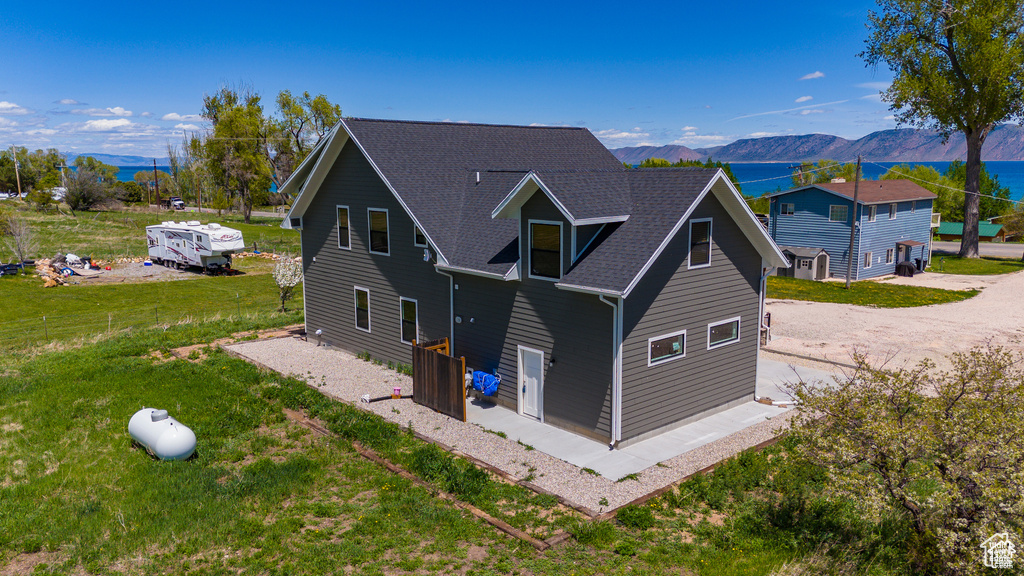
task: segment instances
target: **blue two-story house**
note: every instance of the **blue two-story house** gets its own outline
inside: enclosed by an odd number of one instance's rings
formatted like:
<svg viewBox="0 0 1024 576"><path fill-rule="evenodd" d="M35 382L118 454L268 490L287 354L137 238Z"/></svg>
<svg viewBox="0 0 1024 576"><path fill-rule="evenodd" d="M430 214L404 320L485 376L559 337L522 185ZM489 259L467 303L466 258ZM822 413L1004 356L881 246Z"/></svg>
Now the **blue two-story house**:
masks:
<svg viewBox="0 0 1024 576"><path fill-rule="evenodd" d="M852 281L893 274L899 262L910 261L923 268L930 257L930 237L933 224L932 208L935 194L908 180L860 181L857 193L857 206L854 208L854 183L846 181L809 185L770 194L769 233L773 240L792 257L825 251L827 262L815 259L818 264L808 277L819 279L830 277L847 278L851 225L856 225ZM794 262L794 270L799 277L798 262ZM804 264L810 269L811 259Z"/></svg>

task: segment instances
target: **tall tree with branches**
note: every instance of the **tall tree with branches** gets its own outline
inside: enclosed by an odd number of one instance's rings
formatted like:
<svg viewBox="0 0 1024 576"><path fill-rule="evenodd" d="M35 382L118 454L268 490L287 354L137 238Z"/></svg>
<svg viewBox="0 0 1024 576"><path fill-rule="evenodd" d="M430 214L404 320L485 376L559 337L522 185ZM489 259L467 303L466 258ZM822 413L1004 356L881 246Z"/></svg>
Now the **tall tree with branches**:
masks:
<svg viewBox="0 0 1024 576"><path fill-rule="evenodd" d="M892 85L882 94L883 101L889 102L899 124L938 130L947 139L956 131L966 137L967 155L965 166L964 227L959 255L963 257L978 257L979 199L982 149L986 138L997 123L1024 118L1024 39L1020 36L1024 25L1024 0L877 0L880 12L869 11L867 49L860 54L870 66L887 65L895 75Z"/></svg>

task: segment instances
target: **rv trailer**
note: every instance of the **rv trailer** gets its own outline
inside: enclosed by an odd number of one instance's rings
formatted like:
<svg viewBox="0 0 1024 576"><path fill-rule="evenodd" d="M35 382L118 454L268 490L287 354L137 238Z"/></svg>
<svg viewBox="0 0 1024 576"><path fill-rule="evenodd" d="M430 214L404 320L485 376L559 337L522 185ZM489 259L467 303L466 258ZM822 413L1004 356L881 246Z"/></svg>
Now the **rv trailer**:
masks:
<svg viewBox="0 0 1024 576"><path fill-rule="evenodd" d="M214 274L231 269L231 254L244 249L243 237L240 231L213 223L204 225L197 221L179 222L168 221L157 225L146 226L146 231L149 257L155 263L182 269L192 266L202 267L207 273Z"/></svg>

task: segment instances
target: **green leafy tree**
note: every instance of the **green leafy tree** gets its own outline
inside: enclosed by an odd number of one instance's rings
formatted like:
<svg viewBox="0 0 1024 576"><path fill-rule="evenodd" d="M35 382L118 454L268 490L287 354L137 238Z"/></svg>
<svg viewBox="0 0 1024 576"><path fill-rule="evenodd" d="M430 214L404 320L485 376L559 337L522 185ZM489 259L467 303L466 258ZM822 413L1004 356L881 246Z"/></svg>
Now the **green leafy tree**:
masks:
<svg viewBox="0 0 1024 576"><path fill-rule="evenodd" d="M99 175L86 168L82 168L67 177L67 190L63 199L72 211L81 210L89 210L98 206L110 197L110 184L102 180Z"/></svg>
<svg viewBox="0 0 1024 576"><path fill-rule="evenodd" d="M956 222L962 222L963 216L963 199L964 193L957 183L930 166L901 164L892 167L879 178L882 180L909 179L938 196L934 201L932 211L941 214L941 221Z"/></svg>
<svg viewBox="0 0 1024 576"><path fill-rule="evenodd" d="M862 355L855 358L857 369L832 385L799 383L794 389L801 406L793 429L804 456L827 472L829 497L855 505L867 518L897 518L908 531L913 574L969 575L987 573L980 560L980 544L995 533L1009 532L1019 538L1024 525L1024 389L1021 359L992 346L951 356L951 370L938 373L928 360L915 367L888 370L871 366Z"/></svg>
<svg viewBox="0 0 1024 576"><path fill-rule="evenodd" d="M710 157L705 161L681 159L674 163L662 158L648 158L639 164L637 168L667 168L690 167L712 168L721 169L735 186L737 190L741 190L740 184L733 173L729 164L718 161L714 161ZM631 166L625 163L625 167L630 168Z"/></svg>
<svg viewBox="0 0 1024 576"><path fill-rule="evenodd" d="M7 192L17 192L20 177L20 185L22 192L29 192L37 188L52 188L60 185L60 167L64 162L63 157L56 149L38 150L31 152L25 147L15 147L13 153L11 149L0 150L0 191ZM17 158L18 167L15 171L15 157Z"/></svg>
<svg viewBox="0 0 1024 576"><path fill-rule="evenodd" d="M77 156L74 161L74 165L78 171L86 170L92 173L101 181L107 183L112 183L117 181L117 175L120 169L115 166L106 164L92 157L86 156Z"/></svg>
<svg viewBox="0 0 1024 576"><path fill-rule="evenodd" d="M886 65L895 75L892 84L882 95L901 124L937 130L947 138L956 131L965 135L967 147L964 187L964 228L959 255L963 257L978 257L979 192L981 187L981 154L985 139L998 122L1024 118L1024 37L1020 34L1024 23L1024 0L877 0L881 12L869 12L867 48L861 55L870 66Z"/></svg>
<svg viewBox="0 0 1024 576"><path fill-rule="evenodd" d="M979 201L979 219L984 220L1010 212L1013 207L1010 197L1010 189L1000 185L998 177L989 174L984 163L981 163L979 179L979 187L981 195ZM943 174L955 183L961 189L965 188L966 176L966 166L961 160L954 160Z"/></svg>
<svg viewBox="0 0 1024 576"><path fill-rule="evenodd" d="M333 125L340 120L342 112L340 106L332 103L322 94L312 97L308 91L297 97L288 90L279 92L276 100L278 117L268 120L267 158L273 168L273 180L279 189L297 167L302 162L319 140L327 134Z"/></svg>
<svg viewBox="0 0 1024 576"><path fill-rule="evenodd" d="M666 159L660 158L652 158L654 157L643 160L638 166L638 168L656 168L671 167L674 165Z"/></svg>
<svg viewBox="0 0 1024 576"><path fill-rule="evenodd" d="M856 164L850 163L845 164L834 160L822 159L816 163L802 162L794 171L791 177L793 185L797 187L806 185L828 183L835 179L842 179L853 182L856 177Z"/></svg>
<svg viewBox="0 0 1024 576"><path fill-rule="evenodd" d="M138 203L143 201L146 196L146 190L138 183L133 180L128 182L119 182L114 185L114 194L117 199L125 203Z"/></svg>

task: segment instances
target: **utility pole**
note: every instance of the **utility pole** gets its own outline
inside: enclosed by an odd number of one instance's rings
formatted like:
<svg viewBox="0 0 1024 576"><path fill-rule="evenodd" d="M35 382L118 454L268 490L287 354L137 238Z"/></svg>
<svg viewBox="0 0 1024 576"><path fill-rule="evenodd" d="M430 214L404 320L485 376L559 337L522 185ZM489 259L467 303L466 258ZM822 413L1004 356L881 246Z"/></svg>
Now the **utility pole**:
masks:
<svg viewBox="0 0 1024 576"><path fill-rule="evenodd" d="M20 177L19 168L19 164L16 153L16 148L13 144L11 147L16 175L17 187L18 197L20 198L22 193L21 192Z"/></svg>
<svg viewBox="0 0 1024 576"><path fill-rule="evenodd" d="M857 224L859 219L858 197L859 183L859 179L861 167L861 156L858 154L856 170L854 177L854 189L853 206L850 239L848 257L848 263L845 288L850 290L853 265L855 240Z"/></svg>
<svg viewBox="0 0 1024 576"><path fill-rule="evenodd" d="M158 206L161 200L159 189L159 183L157 169L156 160L154 157L153 162L154 177L155 187L155 195Z"/></svg>

